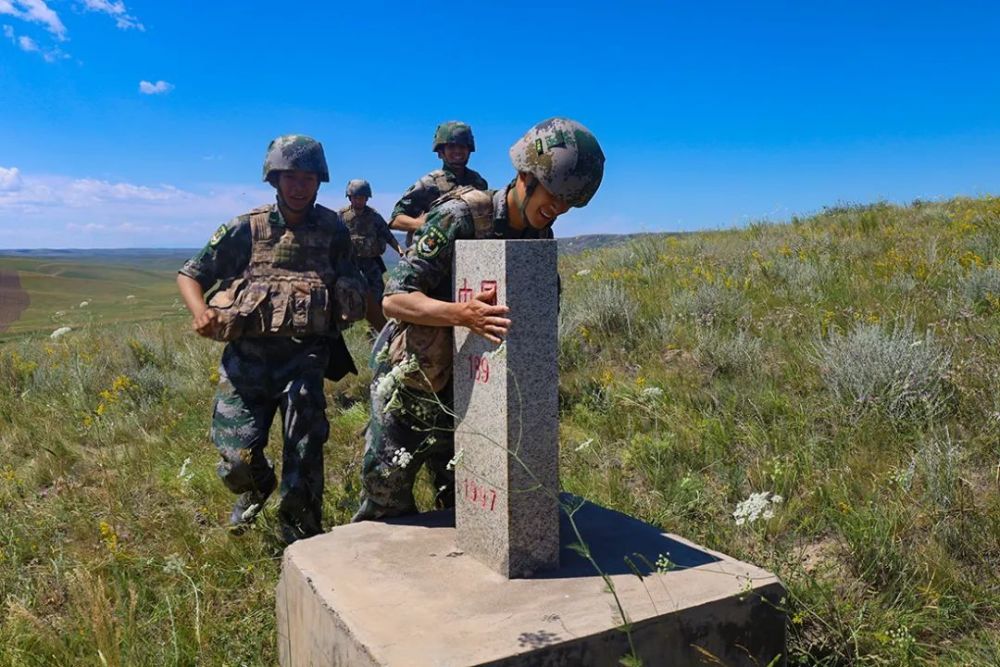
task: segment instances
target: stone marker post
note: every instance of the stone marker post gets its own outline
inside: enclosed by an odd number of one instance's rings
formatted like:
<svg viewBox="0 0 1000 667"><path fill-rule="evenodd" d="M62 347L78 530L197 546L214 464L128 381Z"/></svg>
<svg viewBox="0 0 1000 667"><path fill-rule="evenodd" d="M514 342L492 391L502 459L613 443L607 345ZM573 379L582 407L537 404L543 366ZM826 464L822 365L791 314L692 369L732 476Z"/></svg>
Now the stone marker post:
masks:
<svg viewBox="0 0 1000 667"><path fill-rule="evenodd" d="M552 240L479 241L457 241L455 255L455 300L466 301L489 287L496 288L497 302L510 308L511 329L501 348L464 328L455 327L454 390L456 415L456 525L458 546L506 577L517 578L559 566L558 445L558 329L557 244Z"/></svg>

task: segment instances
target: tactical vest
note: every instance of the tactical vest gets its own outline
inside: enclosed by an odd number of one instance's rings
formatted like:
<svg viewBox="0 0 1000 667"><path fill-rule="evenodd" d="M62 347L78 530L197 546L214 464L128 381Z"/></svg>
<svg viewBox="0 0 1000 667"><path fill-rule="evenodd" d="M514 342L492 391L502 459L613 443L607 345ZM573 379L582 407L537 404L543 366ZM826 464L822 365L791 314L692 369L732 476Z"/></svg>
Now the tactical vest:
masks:
<svg viewBox="0 0 1000 667"><path fill-rule="evenodd" d="M337 277L330 258L337 218L334 212L320 206L315 207L312 221L290 227L270 223L271 205L250 211L252 246L250 262L243 276L233 281L214 295L208 304L219 312L221 326L215 337L219 340L231 340L242 337L323 335L330 333L332 319L331 290Z"/></svg>
<svg viewBox="0 0 1000 667"><path fill-rule="evenodd" d="M452 377L453 359L453 344L452 327L441 327L402 322L397 324L397 331L390 341L389 358L395 364L401 364L407 356L414 356L419 360L420 370L403 377L404 384L417 390L439 392L444 389ZM494 214L493 196L487 191L479 190L472 186L460 186L436 200L435 205L454 199L462 200L468 207L473 219L476 239L493 238L494 232L493 218Z"/></svg>
<svg viewBox="0 0 1000 667"><path fill-rule="evenodd" d="M366 207L359 215L351 206L341 210L341 218L349 231L352 243L358 256L364 258L381 257L386 249L387 243L379 233L375 211Z"/></svg>

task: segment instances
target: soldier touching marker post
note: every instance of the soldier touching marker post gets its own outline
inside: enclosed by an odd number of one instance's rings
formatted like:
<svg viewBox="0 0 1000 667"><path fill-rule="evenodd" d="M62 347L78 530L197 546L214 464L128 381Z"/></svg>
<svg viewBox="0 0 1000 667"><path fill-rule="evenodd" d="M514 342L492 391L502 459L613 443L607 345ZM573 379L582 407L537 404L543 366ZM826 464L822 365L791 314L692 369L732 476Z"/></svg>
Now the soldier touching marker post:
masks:
<svg viewBox="0 0 1000 667"><path fill-rule="evenodd" d="M452 371L453 363L453 327L461 326L494 343L500 343L511 325L507 306L493 305L495 294L487 285L479 292L457 301L452 291L454 246L457 240L490 239L551 239L554 220L572 207L585 207L597 190L603 177L604 155L594 135L581 124L565 118L552 118L536 125L510 148L510 156L517 175L504 189L483 192L472 187L458 188L432 208L415 245L391 273L383 304L390 321L375 344L371 413L362 468L362 504L352 520L378 519L416 512L413 487L418 468L426 462L434 484L436 507L454 506L454 431Z"/></svg>

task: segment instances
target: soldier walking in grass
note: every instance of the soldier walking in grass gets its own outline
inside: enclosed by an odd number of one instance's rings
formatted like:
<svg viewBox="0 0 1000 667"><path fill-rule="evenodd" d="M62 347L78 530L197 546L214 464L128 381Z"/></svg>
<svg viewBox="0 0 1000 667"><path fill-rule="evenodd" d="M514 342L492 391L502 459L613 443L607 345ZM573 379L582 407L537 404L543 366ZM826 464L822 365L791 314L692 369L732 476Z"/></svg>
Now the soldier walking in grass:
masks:
<svg viewBox="0 0 1000 667"><path fill-rule="evenodd" d="M351 203L339 211L342 220L348 229L357 255L359 264L368 286L367 312L366 317L376 335L386 323L381 304L384 288L383 275L387 270L382 258L388 244L402 257L403 251L381 215L366 204L372 195L371 186L366 180L354 179L347 184L346 195Z"/></svg>
<svg viewBox="0 0 1000 667"><path fill-rule="evenodd" d="M465 303L452 301L452 261L456 239L551 239L554 220L572 207L585 207L597 190L603 177L604 155L594 135L581 124L565 118L553 118L537 124L511 147L510 156L517 175L504 189L484 192L470 186L458 188L431 209L416 244L391 272L383 303L389 321L373 347L374 376L371 387L371 412L362 467L362 503L352 521L387 518L417 511L412 490L419 467L426 462L436 491L435 505L440 508L454 506L454 455L452 399L452 326L462 326L498 344L509 328L508 307L495 305L495 292L481 292Z"/></svg>
<svg viewBox="0 0 1000 667"><path fill-rule="evenodd" d="M278 484L273 466L264 453L275 412L281 411L284 441L278 514L281 537L286 544L322 532L323 446L329 433L323 389L324 371L334 380L355 369L339 330L364 315L364 288L348 232L336 213L315 203L320 183L330 181L322 144L304 135L286 135L273 140L267 149L262 178L276 189L276 203L254 209L221 226L203 249L181 268L176 282L199 335L227 342L222 357L219 384L214 404L211 436L221 458L217 471L225 485L238 496L229 520L234 532L240 532L255 519ZM205 292L219 282L219 288L206 303Z"/></svg>
<svg viewBox="0 0 1000 667"><path fill-rule="evenodd" d="M433 150L443 162L441 169L434 170L423 176L405 192L392 211L389 225L391 229L407 232L406 243L407 248L412 244L415 232L420 229L433 202L457 187L470 186L478 190L486 190L489 186L479 173L467 167L471 152L475 152L475 143L471 128L468 124L458 121L447 121L437 126L433 141Z"/></svg>

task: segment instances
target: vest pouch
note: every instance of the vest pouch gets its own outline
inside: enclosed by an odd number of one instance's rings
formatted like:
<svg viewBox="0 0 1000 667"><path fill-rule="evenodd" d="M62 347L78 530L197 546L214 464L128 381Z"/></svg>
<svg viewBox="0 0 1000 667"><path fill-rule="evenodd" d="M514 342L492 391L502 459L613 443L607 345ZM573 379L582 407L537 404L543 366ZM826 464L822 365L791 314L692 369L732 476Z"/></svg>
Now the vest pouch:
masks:
<svg viewBox="0 0 1000 667"><path fill-rule="evenodd" d="M311 287L309 310L309 327L312 333L321 335L328 334L331 325L329 291L325 285L320 285Z"/></svg>
<svg viewBox="0 0 1000 667"><path fill-rule="evenodd" d="M247 286L247 281L241 278L233 281L219 290L211 296L207 303L208 306L216 311L219 324L212 336L213 339L220 341L228 341L239 337L243 331L244 319L240 317L237 311L236 304Z"/></svg>
<svg viewBox="0 0 1000 667"><path fill-rule="evenodd" d="M425 392L429 390L436 393L444 389L451 380L453 361L453 328L447 327L427 326L401 322L395 336L390 343L389 352L390 361L395 365L403 362L407 356L417 356L420 369L403 377L403 382L406 386Z"/></svg>
<svg viewBox="0 0 1000 667"><path fill-rule="evenodd" d="M240 334L246 336L259 336L264 335L268 332L271 316L268 300L269 293L267 285L256 283L249 283L245 290L238 296L234 305L234 320L239 322L241 329Z"/></svg>

